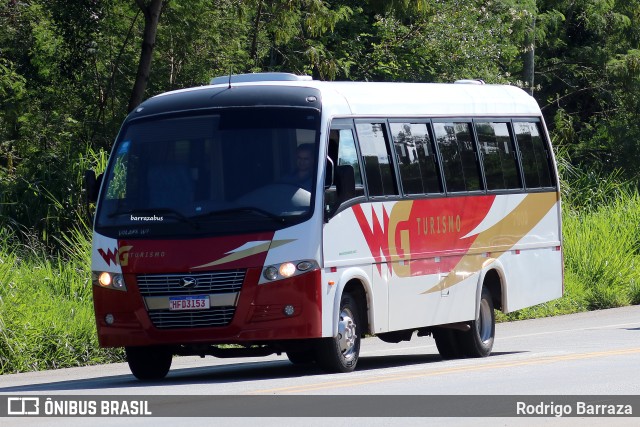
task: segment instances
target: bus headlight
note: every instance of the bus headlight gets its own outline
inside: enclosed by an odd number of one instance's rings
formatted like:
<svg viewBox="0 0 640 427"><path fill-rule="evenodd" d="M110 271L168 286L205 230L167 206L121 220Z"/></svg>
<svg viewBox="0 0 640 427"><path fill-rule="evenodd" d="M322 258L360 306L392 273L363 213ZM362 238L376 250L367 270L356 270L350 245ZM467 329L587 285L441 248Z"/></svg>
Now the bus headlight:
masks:
<svg viewBox="0 0 640 427"><path fill-rule="evenodd" d="M122 275L118 274L115 274L112 281L112 286L117 289L124 289L125 287L124 279Z"/></svg>
<svg viewBox="0 0 640 427"><path fill-rule="evenodd" d="M309 261L302 261L297 264L297 269L301 271L306 271L311 269L314 267L314 263Z"/></svg>
<svg viewBox="0 0 640 427"><path fill-rule="evenodd" d="M280 264L267 266L263 270L262 278L260 279L259 284L263 284L278 280L289 278L320 267L316 261L308 260L299 260L297 261L293 261L285 262Z"/></svg>
<svg viewBox="0 0 640 427"><path fill-rule="evenodd" d="M265 268L263 275L265 279L272 281L272 280L276 280L278 276L278 270L277 268L273 266L268 266L270 267Z"/></svg>
<svg viewBox="0 0 640 427"><path fill-rule="evenodd" d="M112 281L111 274L107 272L102 272L99 276L98 281L100 285L104 287L108 287L111 285Z"/></svg>
<svg viewBox="0 0 640 427"><path fill-rule="evenodd" d="M118 273L104 272L92 272L92 283L96 286L103 288L127 291L125 281L123 275Z"/></svg>
<svg viewBox="0 0 640 427"><path fill-rule="evenodd" d="M290 277L294 275L296 271L296 268L294 264L290 262L288 262L280 265L279 270L278 268L279 273L282 277L286 278Z"/></svg>

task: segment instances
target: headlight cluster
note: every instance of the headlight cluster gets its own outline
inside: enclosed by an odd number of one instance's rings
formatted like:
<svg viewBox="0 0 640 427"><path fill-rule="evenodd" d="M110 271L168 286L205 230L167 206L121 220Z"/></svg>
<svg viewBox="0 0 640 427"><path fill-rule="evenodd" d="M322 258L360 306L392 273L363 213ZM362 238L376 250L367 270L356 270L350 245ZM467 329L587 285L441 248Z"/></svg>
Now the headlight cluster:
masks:
<svg viewBox="0 0 640 427"><path fill-rule="evenodd" d="M267 283L273 281L284 279L298 275L314 269L318 268L317 261L301 260L299 261L286 262L278 265L271 265L264 268L260 283Z"/></svg>
<svg viewBox="0 0 640 427"><path fill-rule="evenodd" d="M94 271L92 274L92 281L93 285L103 288L114 289L116 290L127 291L123 275L118 273L102 272L98 272Z"/></svg>

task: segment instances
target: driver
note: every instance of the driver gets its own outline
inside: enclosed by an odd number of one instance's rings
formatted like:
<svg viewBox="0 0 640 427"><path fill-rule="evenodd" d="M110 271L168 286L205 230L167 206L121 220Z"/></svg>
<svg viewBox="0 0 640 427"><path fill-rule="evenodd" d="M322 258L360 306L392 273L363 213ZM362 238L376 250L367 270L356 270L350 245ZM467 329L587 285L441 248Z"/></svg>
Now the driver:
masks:
<svg viewBox="0 0 640 427"><path fill-rule="evenodd" d="M284 182L295 185L310 192L312 184L313 160L313 144L302 144L297 148L296 157L296 167L293 172L284 178Z"/></svg>

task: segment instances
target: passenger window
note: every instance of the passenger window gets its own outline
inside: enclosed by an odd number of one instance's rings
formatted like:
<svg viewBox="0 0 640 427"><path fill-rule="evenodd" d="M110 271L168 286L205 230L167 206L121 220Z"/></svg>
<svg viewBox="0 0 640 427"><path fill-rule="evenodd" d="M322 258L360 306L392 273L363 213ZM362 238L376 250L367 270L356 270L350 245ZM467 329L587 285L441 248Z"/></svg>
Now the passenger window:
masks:
<svg viewBox="0 0 640 427"><path fill-rule="evenodd" d="M476 155L475 146L473 142L470 130L470 124L462 122L433 123L436 141L441 154L446 188L448 192L475 191L482 190L482 183Z"/></svg>
<svg viewBox="0 0 640 427"><path fill-rule="evenodd" d="M552 187L552 173L550 169L549 155L536 123L518 122L514 122L514 128L517 144L520 152L525 181L526 188Z"/></svg>
<svg viewBox="0 0 640 427"><path fill-rule="evenodd" d="M516 153L513 142L509 133L509 128L508 123L502 123L482 122L475 124L479 147L483 155L482 157L487 187L488 190L518 189L522 188L518 171Z"/></svg>
<svg viewBox="0 0 640 427"><path fill-rule="evenodd" d="M385 126L381 123L358 123L356 127L361 150L364 161L365 172L368 190L370 196L378 196L393 195L397 194L394 184L393 173L390 162L390 153L387 135L385 133Z"/></svg>
<svg viewBox="0 0 640 427"><path fill-rule="evenodd" d="M428 132L427 123L391 123L390 128L397 158L403 192L408 195L417 194L442 193L442 188L435 152L431 138Z"/></svg>

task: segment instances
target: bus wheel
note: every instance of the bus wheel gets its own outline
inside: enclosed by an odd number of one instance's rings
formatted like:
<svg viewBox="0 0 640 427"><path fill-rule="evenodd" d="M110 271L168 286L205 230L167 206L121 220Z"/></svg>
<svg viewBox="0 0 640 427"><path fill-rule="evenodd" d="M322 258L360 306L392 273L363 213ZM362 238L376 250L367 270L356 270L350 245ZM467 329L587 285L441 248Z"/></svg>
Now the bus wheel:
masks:
<svg viewBox="0 0 640 427"><path fill-rule="evenodd" d="M170 369L172 358L172 354L170 350L164 347L126 347L125 350L128 364L133 375L140 380L159 380L164 378Z"/></svg>
<svg viewBox="0 0 640 427"><path fill-rule="evenodd" d="M338 333L336 337L330 338L323 338L318 341L316 351L316 361L321 368L328 372L350 372L354 370L358 361L361 341L360 337L361 333L358 319L360 319L359 315L358 306L355 299L349 294L345 292L341 299L340 310L338 322Z"/></svg>
<svg viewBox="0 0 640 427"><path fill-rule="evenodd" d="M494 341L495 333L495 317L493 301L490 291L485 287L483 287L481 297L478 318L471 322L471 329L466 332L460 332L459 339L465 355L469 357L485 357L491 354Z"/></svg>
<svg viewBox="0 0 640 427"><path fill-rule="evenodd" d="M460 344L458 340L457 331L450 329L442 328L433 330L432 334L439 352L443 359L456 359L462 357L462 352L460 348Z"/></svg>

